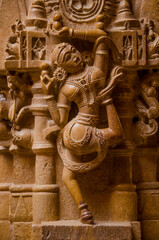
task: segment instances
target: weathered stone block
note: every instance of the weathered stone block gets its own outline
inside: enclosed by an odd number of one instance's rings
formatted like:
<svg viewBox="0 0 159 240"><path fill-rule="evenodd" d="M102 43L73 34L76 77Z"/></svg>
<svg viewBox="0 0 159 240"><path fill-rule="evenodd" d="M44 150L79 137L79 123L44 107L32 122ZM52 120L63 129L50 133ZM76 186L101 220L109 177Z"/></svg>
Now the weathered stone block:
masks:
<svg viewBox="0 0 159 240"><path fill-rule="evenodd" d="M1 154L0 157L0 182L12 182L12 177L13 167L12 156L9 154Z"/></svg>
<svg viewBox="0 0 159 240"><path fill-rule="evenodd" d="M117 187L116 185L116 190L112 191L110 199L110 210L109 208L110 216L110 220L115 221L136 221L137 219L137 195L132 186L132 192L131 189L131 184L130 187L127 185L118 185ZM123 190L122 187L122 186L123 186ZM127 186L127 190L126 187L126 186Z"/></svg>
<svg viewBox="0 0 159 240"><path fill-rule="evenodd" d="M159 220L145 220L141 222L142 230L142 239L145 240L158 240L159 238Z"/></svg>
<svg viewBox="0 0 159 240"><path fill-rule="evenodd" d="M14 240L31 240L31 232L32 224L28 223L15 223L14 226Z"/></svg>
<svg viewBox="0 0 159 240"><path fill-rule="evenodd" d="M42 239L45 240L98 240L133 240L131 224L126 222L125 223L105 222L99 222L95 225L83 225L77 221L56 221L58 222L53 222L42 226Z"/></svg>
<svg viewBox="0 0 159 240"><path fill-rule="evenodd" d="M42 220L43 221L49 221L58 220L59 218L59 204L58 202L59 198L57 193L41 192L37 192L33 194L33 220L35 224L40 224Z"/></svg>
<svg viewBox="0 0 159 240"><path fill-rule="evenodd" d="M28 222L32 221L32 196L30 195L21 194L23 195L16 194L18 195L15 195L11 196L10 207L10 217L11 221L18 222Z"/></svg>
<svg viewBox="0 0 159 240"><path fill-rule="evenodd" d="M37 225L33 224L32 227L32 233L31 237L32 235L32 240L41 240L42 238L42 225Z"/></svg>
<svg viewBox="0 0 159 240"><path fill-rule="evenodd" d="M158 220L159 218L159 190L144 190L146 191L141 191L139 197L139 215L140 219L145 219L150 220L148 219L155 220L155 219Z"/></svg>
<svg viewBox="0 0 159 240"><path fill-rule="evenodd" d="M34 183L35 179L34 172L34 156L32 155L18 155L18 154L14 156L13 167L14 165L14 183L17 184L30 184Z"/></svg>
<svg viewBox="0 0 159 240"><path fill-rule="evenodd" d="M8 221L0 221L0 239L3 240L10 240L9 235L9 228L10 222Z"/></svg>
<svg viewBox="0 0 159 240"><path fill-rule="evenodd" d="M0 192L0 220L9 220L9 192L7 193Z"/></svg>
<svg viewBox="0 0 159 240"><path fill-rule="evenodd" d="M132 229L133 235L133 240L141 240L141 226L140 222L136 222L138 221L134 222L131 222Z"/></svg>
<svg viewBox="0 0 159 240"><path fill-rule="evenodd" d="M134 182L155 182L156 180L156 150L151 148L147 149L143 148L140 148L136 150L136 152L133 157L133 176Z"/></svg>

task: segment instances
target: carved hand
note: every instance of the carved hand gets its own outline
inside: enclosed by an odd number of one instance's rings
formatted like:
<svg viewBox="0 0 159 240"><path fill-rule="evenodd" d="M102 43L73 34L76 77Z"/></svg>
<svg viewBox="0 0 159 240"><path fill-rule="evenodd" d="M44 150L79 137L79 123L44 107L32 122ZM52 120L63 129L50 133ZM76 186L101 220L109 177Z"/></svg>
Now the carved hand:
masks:
<svg viewBox="0 0 159 240"><path fill-rule="evenodd" d="M43 92L44 92L44 94L48 95L52 95L53 93L53 86L54 78L51 78L50 75L50 68L51 68L49 64L46 62L42 64L41 65L40 67L42 71L41 74L40 78Z"/></svg>
<svg viewBox="0 0 159 240"><path fill-rule="evenodd" d="M59 36L62 37L69 37L70 35L69 28L67 27L63 27L59 32Z"/></svg>
<svg viewBox="0 0 159 240"><path fill-rule="evenodd" d="M117 66L114 68L113 69L110 76L110 81L107 87L100 91L98 95L100 101L104 101L110 98L113 90L117 83L121 78L124 78L124 72L122 67Z"/></svg>
<svg viewBox="0 0 159 240"><path fill-rule="evenodd" d="M50 78L48 75L47 71L42 71L41 78L41 83L44 94L49 95L53 95L53 86L54 78Z"/></svg>

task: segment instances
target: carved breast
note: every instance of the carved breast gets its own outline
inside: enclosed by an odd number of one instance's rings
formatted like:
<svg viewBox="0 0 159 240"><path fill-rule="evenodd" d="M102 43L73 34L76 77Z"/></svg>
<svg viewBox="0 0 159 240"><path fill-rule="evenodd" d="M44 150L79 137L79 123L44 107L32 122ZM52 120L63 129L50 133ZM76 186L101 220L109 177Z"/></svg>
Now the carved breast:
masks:
<svg viewBox="0 0 159 240"><path fill-rule="evenodd" d="M92 81L92 74L94 70L94 67L86 67L86 69L83 73L69 77L67 81L66 80L66 84L72 85L76 87L75 93L72 100L74 100L80 107L87 106L92 106L97 103L96 102L97 93L96 88L96 81Z"/></svg>

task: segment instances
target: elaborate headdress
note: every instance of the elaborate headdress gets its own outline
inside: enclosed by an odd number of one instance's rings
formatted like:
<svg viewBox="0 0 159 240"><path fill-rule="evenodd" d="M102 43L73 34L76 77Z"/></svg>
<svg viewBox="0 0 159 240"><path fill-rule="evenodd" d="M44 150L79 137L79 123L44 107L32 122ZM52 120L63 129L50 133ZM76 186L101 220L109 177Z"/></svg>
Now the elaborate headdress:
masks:
<svg viewBox="0 0 159 240"><path fill-rule="evenodd" d="M63 43L56 44L53 49L52 52L52 64L54 65L55 64L60 65L62 63L60 57L60 55L65 48L69 45L71 44L67 43L63 42Z"/></svg>

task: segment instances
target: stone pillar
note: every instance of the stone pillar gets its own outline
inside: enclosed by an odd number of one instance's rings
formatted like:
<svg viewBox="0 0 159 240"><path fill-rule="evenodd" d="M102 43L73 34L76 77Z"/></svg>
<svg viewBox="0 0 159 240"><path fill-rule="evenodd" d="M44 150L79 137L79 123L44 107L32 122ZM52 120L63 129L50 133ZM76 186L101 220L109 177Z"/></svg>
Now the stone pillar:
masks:
<svg viewBox="0 0 159 240"><path fill-rule="evenodd" d="M142 230L142 234L143 240L155 240L157 235L158 237L159 235L159 182L157 182L157 163L158 153L157 148L153 147L150 148L146 147L140 147L136 149L134 156L134 179L138 184L137 183L138 197L138 206L139 219L141 222Z"/></svg>
<svg viewBox="0 0 159 240"><path fill-rule="evenodd" d="M121 149L116 149L110 152L113 154L113 185L111 189L110 206L110 220L113 221L128 221L132 222L137 221L137 198L136 187L132 182L132 153L127 150Z"/></svg>
<svg viewBox="0 0 159 240"><path fill-rule="evenodd" d="M9 189L11 193L10 202L10 220L12 224L11 223L10 231L11 237L14 239L26 239L31 240L32 215L32 188L34 181L34 154L28 149L21 149L14 145L12 145L10 149L11 152L13 156L13 183L10 187Z"/></svg>
<svg viewBox="0 0 159 240"><path fill-rule="evenodd" d="M124 130L125 140L117 147L110 149L111 153L113 156L113 170L112 172L113 186L111 190L110 213L110 219L114 221L137 221L137 197L136 188L133 184L132 177L132 156L134 149L131 132L132 132L132 128L134 113L134 105L133 101L134 97L134 92L133 88L135 77L136 79L136 74L132 72L129 77L127 72L127 77L126 81L119 83L115 89L114 98L115 105L120 118L123 129Z"/></svg>
<svg viewBox="0 0 159 240"><path fill-rule="evenodd" d="M59 219L59 195L58 193L59 189L56 183L56 168L55 159L56 149L56 145L48 141L45 136L45 130L49 125L50 116L47 105L43 96L40 83L37 83L33 85L32 91L34 95L33 100L31 107L33 115L35 116L34 131L34 140L32 149L36 155L35 166L35 184L33 188L33 224L39 224L43 221L55 221Z"/></svg>
<svg viewBox="0 0 159 240"><path fill-rule="evenodd" d="M10 223L9 218L9 201L10 195L9 188L12 183L13 179L13 173L12 175L13 166L12 168L13 164L12 157L8 150L8 148L3 146L0 146L0 239L10 240L9 239L9 227Z"/></svg>

